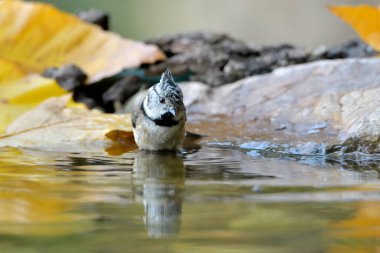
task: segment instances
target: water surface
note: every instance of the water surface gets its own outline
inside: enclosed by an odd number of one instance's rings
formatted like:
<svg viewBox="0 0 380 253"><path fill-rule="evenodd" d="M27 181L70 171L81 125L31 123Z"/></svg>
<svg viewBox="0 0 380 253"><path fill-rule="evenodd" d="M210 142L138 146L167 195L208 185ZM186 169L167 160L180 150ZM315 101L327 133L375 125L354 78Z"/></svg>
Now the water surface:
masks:
<svg viewBox="0 0 380 253"><path fill-rule="evenodd" d="M195 152L180 155L137 152L127 153L120 156L108 156L102 153L91 153L85 154L46 152L6 148L0 150L0 252L24 253L45 252L105 252L109 253L118 252L375 252L380 250L380 195L379 164L375 162L352 163L332 161L320 156L297 156L281 157L268 155L264 158L254 150L237 149L227 145L205 145Z"/></svg>

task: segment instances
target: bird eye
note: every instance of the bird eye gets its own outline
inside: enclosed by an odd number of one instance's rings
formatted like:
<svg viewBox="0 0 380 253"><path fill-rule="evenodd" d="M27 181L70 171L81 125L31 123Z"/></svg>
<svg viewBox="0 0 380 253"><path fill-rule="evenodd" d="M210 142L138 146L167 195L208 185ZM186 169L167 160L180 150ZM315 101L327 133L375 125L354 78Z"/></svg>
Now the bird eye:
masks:
<svg viewBox="0 0 380 253"><path fill-rule="evenodd" d="M165 102L165 98L161 97L159 98L159 102L163 104Z"/></svg>

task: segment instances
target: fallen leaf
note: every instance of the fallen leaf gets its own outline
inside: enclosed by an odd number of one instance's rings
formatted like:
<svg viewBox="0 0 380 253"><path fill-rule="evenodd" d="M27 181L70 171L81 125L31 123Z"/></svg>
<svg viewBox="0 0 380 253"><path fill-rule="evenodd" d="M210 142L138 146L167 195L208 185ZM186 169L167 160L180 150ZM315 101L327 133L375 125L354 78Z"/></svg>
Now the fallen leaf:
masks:
<svg viewBox="0 0 380 253"><path fill-rule="evenodd" d="M5 81L8 80L12 80L23 77L25 75L25 71L23 71L20 67L13 63L0 59L0 83Z"/></svg>
<svg viewBox="0 0 380 253"><path fill-rule="evenodd" d="M113 142L111 146L108 147L104 150L110 155L117 156L125 153L137 150L138 148L137 144L135 142L133 132L129 131L115 130L111 130L113 131L108 132L105 136Z"/></svg>
<svg viewBox="0 0 380 253"><path fill-rule="evenodd" d="M162 60L166 57L156 46L121 38L118 34L106 32L94 25L87 23L72 15L63 12L48 4L42 3L5 0L0 2L0 62L12 71L0 70L0 80L8 79L10 75L18 77L24 73L40 73L48 67L72 63L77 65L89 75L89 81L92 82L114 74L125 68L137 67L143 63L152 63L158 60Z"/></svg>
<svg viewBox="0 0 380 253"><path fill-rule="evenodd" d="M61 11L48 4L6 0L0 2L0 118L0 133L4 132L6 126L22 113L36 106L49 97L62 95L66 92L53 80L36 75L28 75L32 73L39 73L48 67L72 63L76 64L88 74L90 82L116 73L124 68L135 67L143 63L151 63L165 58L164 54L155 46L121 38L116 34L104 31L96 26L82 21L76 17Z"/></svg>
<svg viewBox="0 0 380 253"><path fill-rule="evenodd" d="M71 95L70 94L60 97L56 97L48 99L34 109L23 114L8 127L5 135L0 136L0 147L6 146L28 148L43 150L56 151L81 152L88 151L99 151L114 145L111 139L106 137L107 133L113 130L120 130L126 132L132 132L132 127L130 121L130 115L105 114L97 110L91 110L81 107L66 107ZM121 140L120 137L116 140L122 144L127 142Z"/></svg>
<svg viewBox="0 0 380 253"><path fill-rule="evenodd" d="M41 76L37 75L32 75L24 78L13 81L6 82L0 83L0 90L1 98L4 99L10 103L17 104L38 104L48 97L60 95L67 93L64 89L59 86L54 79L45 78Z"/></svg>
<svg viewBox="0 0 380 253"><path fill-rule="evenodd" d="M357 6L329 6L330 11L347 23L357 32L361 39L367 43L376 50L380 52L380 8L376 6L362 5Z"/></svg>
<svg viewBox="0 0 380 253"><path fill-rule="evenodd" d="M58 85L55 80L42 77L38 75L31 75L24 78L0 82L0 133L3 133L6 127L17 117L24 112L38 105L47 98L54 96L59 96L68 93ZM2 66L0 61L0 70Z"/></svg>

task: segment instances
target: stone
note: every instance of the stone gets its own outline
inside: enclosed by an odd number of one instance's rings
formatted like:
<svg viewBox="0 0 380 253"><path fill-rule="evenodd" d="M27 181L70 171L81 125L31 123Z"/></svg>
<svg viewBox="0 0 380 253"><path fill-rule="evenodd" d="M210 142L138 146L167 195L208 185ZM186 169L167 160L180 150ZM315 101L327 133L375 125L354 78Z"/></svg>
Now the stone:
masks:
<svg viewBox="0 0 380 253"><path fill-rule="evenodd" d="M340 137L344 141L344 145L348 151L358 150L357 151L365 153L380 153L380 88L376 88L372 89L360 90L346 94L341 98L342 116L343 130Z"/></svg>
<svg viewBox="0 0 380 253"><path fill-rule="evenodd" d="M307 61L309 54L304 49L287 44L283 44L272 47L260 47L243 42L232 38L225 34L196 32L194 33L184 33L168 36L159 37L146 42L157 45L168 56L168 60L147 67L147 71L156 74L163 71L167 67L173 68L172 73L177 74L175 67L182 66L180 73L189 71L193 74L190 80L202 82L214 87L239 80L252 75L267 73L280 66L303 63Z"/></svg>
<svg viewBox="0 0 380 253"><path fill-rule="evenodd" d="M196 82L185 83L181 84L188 113L188 120L191 131L210 136L219 141L233 141L240 143L253 140L270 142L279 145L289 144L293 148L302 143L320 143L326 146L326 153L346 153L359 152L369 154L380 154L380 60L373 58L353 59L322 61L277 69L269 74L246 78L234 83L215 88Z"/></svg>
<svg viewBox="0 0 380 253"><path fill-rule="evenodd" d="M363 42L358 39L351 40L335 46L330 47L322 46L310 52L301 47L288 44L281 44L273 46L259 46L246 43L230 37L224 34L195 32L191 33L183 33L161 37L147 41L158 46L168 57L165 61L146 66L147 71L156 75L164 71L167 67L171 68L174 75L188 72L192 72L191 80L205 83L213 87L219 86L236 81L249 76L269 73L277 68L296 64L300 64L324 59L355 58L370 57L374 56L378 53Z"/></svg>
<svg viewBox="0 0 380 253"><path fill-rule="evenodd" d="M141 84L142 82L139 77L133 76L129 77L126 77L118 81L106 91L103 93L102 98L105 104L115 103L116 104L124 104L127 100L127 99L131 97L140 90L142 85Z"/></svg>
<svg viewBox="0 0 380 253"><path fill-rule="evenodd" d="M338 45L334 46L327 50L325 56L325 58L329 59L346 58L360 58L374 56L378 53L368 45L360 40L361 39L353 39Z"/></svg>
<svg viewBox="0 0 380 253"><path fill-rule="evenodd" d="M46 77L55 79L60 86L68 91L71 91L81 86L86 82L87 76L80 68L73 64L68 64L60 67L52 67L48 68L44 71L42 75Z"/></svg>

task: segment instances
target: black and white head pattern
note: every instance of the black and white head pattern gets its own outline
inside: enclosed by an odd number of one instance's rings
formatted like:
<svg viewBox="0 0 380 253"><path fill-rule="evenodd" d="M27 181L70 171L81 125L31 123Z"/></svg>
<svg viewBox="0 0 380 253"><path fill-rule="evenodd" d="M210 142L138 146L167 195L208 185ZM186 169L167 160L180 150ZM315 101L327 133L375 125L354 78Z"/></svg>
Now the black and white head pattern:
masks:
<svg viewBox="0 0 380 253"><path fill-rule="evenodd" d="M181 119L185 119L185 108L183 104L183 95L181 90L175 82L173 78L170 70L169 69L162 74L160 82L150 88L145 98L141 108L142 108L143 112L150 120L154 121L157 125L171 127L169 126L177 125Z"/></svg>

